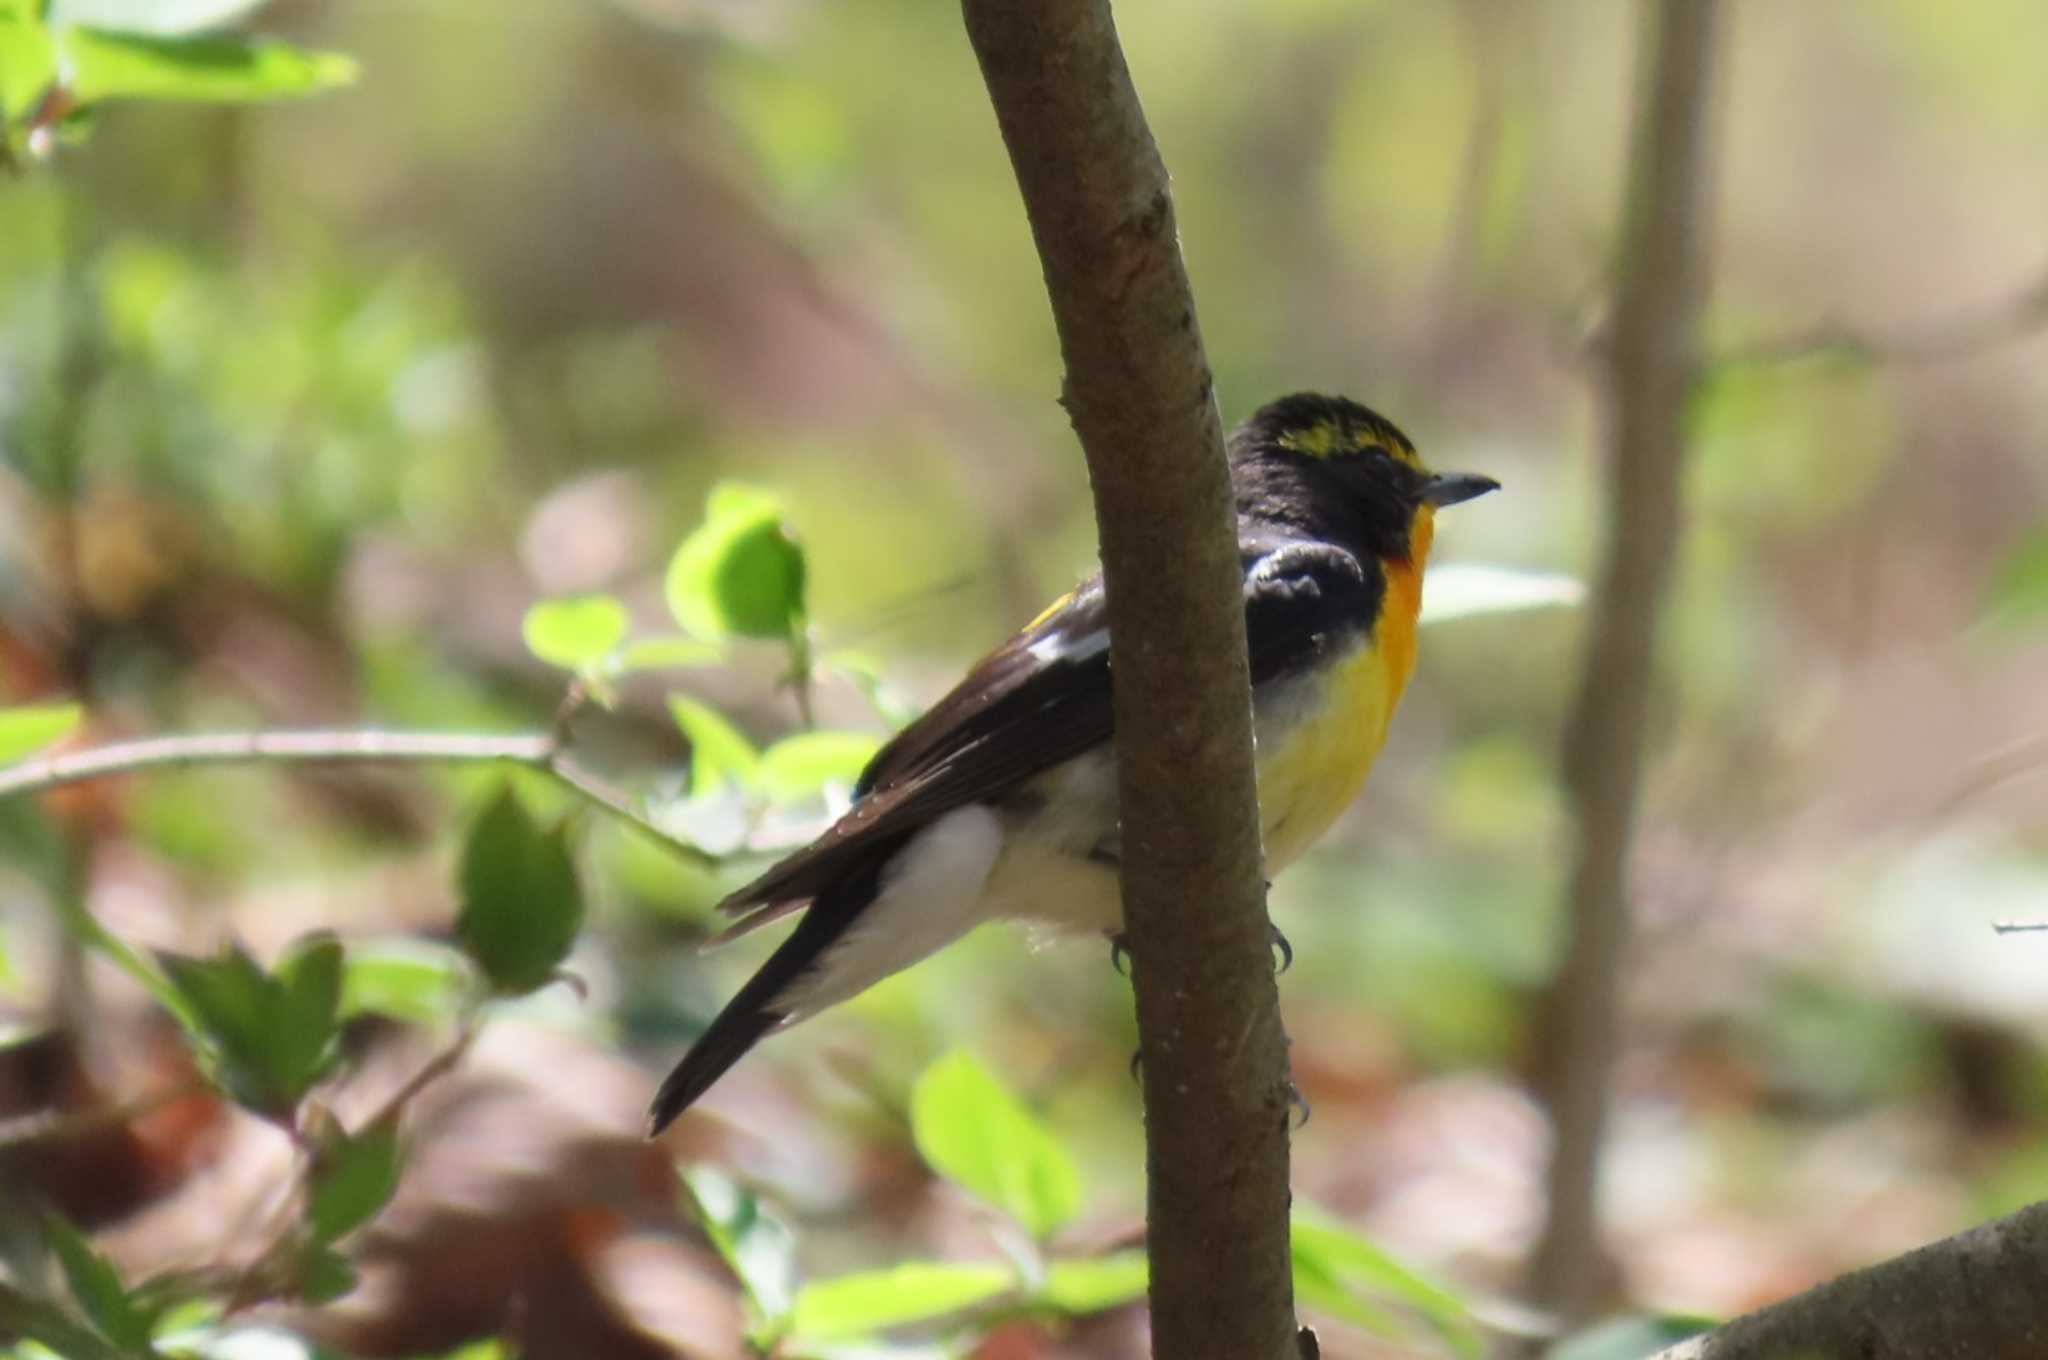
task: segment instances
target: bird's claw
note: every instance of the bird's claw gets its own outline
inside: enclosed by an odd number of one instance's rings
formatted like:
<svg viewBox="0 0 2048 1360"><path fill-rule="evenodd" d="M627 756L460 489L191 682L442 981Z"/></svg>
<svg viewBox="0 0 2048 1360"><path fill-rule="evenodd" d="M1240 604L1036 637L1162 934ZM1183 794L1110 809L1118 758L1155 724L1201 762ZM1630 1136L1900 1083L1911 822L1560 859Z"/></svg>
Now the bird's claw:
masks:
<svg viewBox="0 0 2048 1360"><path fill-rule="evenodd" d="M1307 1125L1312 1112L1310 1103L1290 1077L1286 1085L1286 1101L1289 1113L1288 1126L1290 1131L1297 1132Z"/></svg>
<svg viewBox="0 0 2048 1360"><path fill-rule="evenodd" d="M1278 952L1280 961L1276 971L1283 974L1292 966L1294 959L1294 952L1290 943L1282 932L1269 922L1268 927L1268 943L1270 948Z"/></svg>
<svg viewBox="0 0 2048 1360"><path fill-rule="evenodd" d="M1122 931L1110 936L1110 953L1112 965L1119 975L1127 977L1130 975L1128 965L1131 956L1126 936Z"/></svg>

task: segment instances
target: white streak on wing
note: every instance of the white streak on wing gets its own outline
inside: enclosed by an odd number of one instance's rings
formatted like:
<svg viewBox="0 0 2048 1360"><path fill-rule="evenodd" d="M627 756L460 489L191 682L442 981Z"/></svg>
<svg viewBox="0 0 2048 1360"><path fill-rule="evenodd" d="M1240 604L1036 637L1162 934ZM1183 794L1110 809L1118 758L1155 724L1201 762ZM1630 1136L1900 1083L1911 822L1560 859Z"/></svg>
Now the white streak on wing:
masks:
<svg viewBox="0 0 2048 1360"><path fill-rule="evenodd" d="M790 1023L856 995L875 983L919 961L964 934L988 916L982 902L984 886L1002 848L1003 832L998 814L986 805L974 804L950 811L919 832L883 869L881 891L816 965L789 987L774 1005L788 1014Z"/></svg>
<svg viewBox="0 0 2048 1360"><path fill-rule="evenodd" d="M1070 638L1062 633L1054 632L1030 645L1028 651L1041 662L1048 664L1059 662L1070 663L1088 660L1106 651L1109 645L1109 632L1105 629L1097 629L1077 638Z"/></svg>

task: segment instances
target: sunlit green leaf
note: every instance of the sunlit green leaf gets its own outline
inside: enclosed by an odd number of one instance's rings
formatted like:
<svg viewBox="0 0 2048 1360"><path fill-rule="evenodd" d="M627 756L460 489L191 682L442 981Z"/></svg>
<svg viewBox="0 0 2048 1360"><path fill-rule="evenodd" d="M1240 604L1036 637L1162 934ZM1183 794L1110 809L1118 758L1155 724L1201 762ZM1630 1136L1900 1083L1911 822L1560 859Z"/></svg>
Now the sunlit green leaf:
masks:
<svg viewBox="0 0 2048 1360"><path fill-rule="evenodd" d="M1546 1354L1546 1360L1645 1360L1661 1351L1718 1325L1713 1319L1688 1315L1664 1315L1614 1319L1560 1341Z"/></svg>
<svg viewBox="0 0 2048 1360"><path fill-rule="evenodd" d="M57 75L58 57L56 45L48 28L30 13L0 10L0 122L12 122L32 112Z"/></svg>
<svg viewBox="0 0 2048 1360"><path fill-rule="evenodd" d="M1992 576L1985 600L1984 615L1994 626L2010 628L2034 627L2048 622L2048 526L2024 536L2004 557Z"/></svg>
<svg viewBox="0 0 2048 1360"><path fill-rule="evenodd" d="M881 739L870 734L847 731L814 731L798 733L776 742L761 754L758 772L760 783L772 799L790 801L816 795L828 787L850 789L880 746Z"/></svg>
<svg viewBox="0 0 2048 1360"><path fill-rule="evenodd" d="M1015 1285L1015 1272L1007 1265L912 1262L887 1269L844 1276L807 1285L798 1292L791 1320L791 1334L802 1340L828 1341L866 1336L894 1327L938 1319L1003 1293Z"/></svg>
<svg viewBox="0 0 2048 1360"><path fill-rule="evenodd" d="M20 706L0 709L0 766L12 763L32 754L64 738L77 728L83 717L83 707L74 703Z"/></svg>
<svg viewBox="0 0 2048 1360"><path fill-rule="evenodd" d="M331 1242L362 1226L386 1205L396 1190L401 1169L396 1119L385 1119L352 1136L340 1130L317 1150L305 1220L316 1241Z"/></svg>
<svg viewBox="0 0 2048 1360"><path fill-rule="evenodd" d="M113 1265L68 1221L52 1213L45 1220L45 1237L59 1262L72 1295L84 1313L102 1335L120 1347L139 1350L147 1346L150 1330L147 1314L134 1303Z"/></svg>
<svg viewBox="0 0 2048 1360"><path fill-rule="evenodd" d="M216 102L244 102L313 94L353 83L357 73L356 62L342 54L306 51L278 41L224 37L167 37L75 27L56 31L70 90L82 104L124 99L156 99Z"/></svg>
<svg viewBox="0 0 2048 1360"><path fill-rule="evenodd" d="M1581 582L1570 576L1481 563L1449 563L1432 567L1425 578L1421 622L1428 624L1491 613L1574 606L1582 602L1586 590Z"/></svg>
<svg viewBox="0 0 2048 1360"><path fill-rule="evenodd" d="M670 695L669 702L672 715L691 747L691 795L709 797L728 782L746 790L758 786L762 759L749 740L718 711L684 695Z"/></svg>
<svg viewBox="0 0 2048 1360"><path fill-rule="evenodd" d="M523 618L522 633L526 646L540 661L572 671L586 671L598 665L625 637L630 621L624 604L610 595L590 595L575 598L544 601L531 607Z"/></svg>
<svg viewBox="0 0 2048 1360"><path fill-rule="evenodd" d="M1419 1317L1461 1356L1476 1357L1484 1352L1484 1340L1466 1304L1447 1289L1406 1266L1371 1241L1316 1216L1296 1212L1292 1225L1292 1246L1297 1292L1304 1300L1377 1333L1399 1335L1402 1329L1379 1304L1383 1301L1395 1302Z"/></svg>
<svg viewBox="0 0 2048 1360"><path fill-rule="evenodd" d="M541 830L510 787L503 789L473 823L459 869L461 906L456 927L460 943L497 991L512 995L531 991L549 982L573 945L584 916L582 892L564 829Z"/></svg>
<svg viewBox="0 0 2048 1360"><path fill-rule="evenodd" d="M1081 1207L1082 1192L1078 1170L1066 1149L1045 1126L969 1054L959 1050L933 1064L920 1077L913 1092L911 1108L913 1134L920 1153L935 1170L1016 1219L1041 1240L1073 1217Z"/></svg>
<svg viewBox="0 0 2048 1360"><path fill-rule="evenodd" d="M719 1172L701 1165L686 1172L686 1181L707 1234L740 1281L762 1323L773 1329L785 1318L794 1304L796 1289L795 1238L789 1228L761 1200Z"/></svg>
<svg viewBox="0 0 2048 1360"><path fill-rule="evenodd" d="M1034 1299L1070 1315L1083 1316L1119 1307L1145 1297L1149 1281L1149 1262L1144 1250L1127 1250L1096 1258L1057 1260L1048 1265L1043 1284Z"/></svg>
<svg viewBox="0 0 2048 1360"><path fill-rule="evenodd" d="M785 640L794 637L805 612L805 560L801 547L785 532L781 502L764 492L733 483L715 488L709 500L705 522L685 539L672 558L665 579L666 600L678 624L694 635L713 639L735 636Z"/></svg>
<svg viewBox="0 0 2048 1360"><path fill-rule="evenodd" d="M346 1018L368 1013L414 1023L426 1023L447 1018L456 1010L468 979L457 957L443 947L410 940L366 945L352 944L344 973L340 1013Z"/></svg>

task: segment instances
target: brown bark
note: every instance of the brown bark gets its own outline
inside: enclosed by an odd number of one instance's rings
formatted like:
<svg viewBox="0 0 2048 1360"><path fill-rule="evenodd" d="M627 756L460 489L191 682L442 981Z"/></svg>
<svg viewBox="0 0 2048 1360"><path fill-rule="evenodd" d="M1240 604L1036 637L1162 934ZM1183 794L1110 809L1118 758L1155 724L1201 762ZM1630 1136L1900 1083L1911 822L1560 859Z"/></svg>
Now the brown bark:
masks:
<svg viewBox="0 0 2048 1360"><path fill-rule="evenodd" d="M1177 236L1167 177L1130 80L1106 0L964 0L964 15L1031 222L1066 363L1063 400L1083 447L1093 485L1112 628L1127 941L1133 962L1147 1118L1149 1233L1154 1354L1179 1360L1250 1360L1296 1354L1288 1239L1288 1098L1285 1050L1267 941L1238 555L1219 419Z"/></svg>
<svg viewBox="0 0 2048 1360"><path fill-rule="evenodd" d="M1694 379L1696 321L1704 285L1710 102L1720 0L1656 0L1644 9L1652 59L1641 85L1629 176L1614 321L1602 347L1608 417L1607 546L1590 610L1590 636L1565 737L1563 764L1577 835L1565 904L1570 939L1546 1009L1540 1085L1556 1138L1548 1175L1549 1215L1534 1259L1532 1287L1536 1300L1572 1320L1584 1316L1598 1299L1600 1272L1596 1207L1598 1160L1615 1047L1617 981L1629 925L1627 862L1635 817L1658 619L1681 525L1680 489L1684 409Z"/></svg>
<svg viewBox="0 0 2048 1360"><path fill-rule="evenodd" d="M1856 1271L1661 1352L1655 1360L1836 1360L2037 1360L2048 1353L2048 1303L2040 1284L2048 1275L2048 1203L2042 1203L1872 1267Z"/></svg>

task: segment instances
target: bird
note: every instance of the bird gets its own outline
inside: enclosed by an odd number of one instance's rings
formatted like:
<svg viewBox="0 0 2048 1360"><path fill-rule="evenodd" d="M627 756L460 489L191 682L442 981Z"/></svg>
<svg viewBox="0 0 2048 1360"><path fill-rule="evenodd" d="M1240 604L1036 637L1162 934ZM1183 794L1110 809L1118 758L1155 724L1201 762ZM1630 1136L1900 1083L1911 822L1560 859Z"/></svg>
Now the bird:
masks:
<svg viewBox="0 0 2048 1360"><path fill-rule="evenodd" d="M761 1039L847 999L936 952L984 921L1009 918L1120 938L1119 838L1108 618L1100 575L1070 591L972 668L956 687L879 749L856 782L850 808L819 836L722 901L720 909L739 918L714 944L801 910L799 923L704 1030L660 1086L650 1109L650 1136L658 1135ZM1268 875L1295 861L1362 789L1414 667L1423 571L1433 541L1435 511L1499 489L1490 476L1431 473L1406 435L1379 413L1343 397L1298 392L1260 407L1225 442L1236 513L1252 695L1261 828Z"/></svg>

